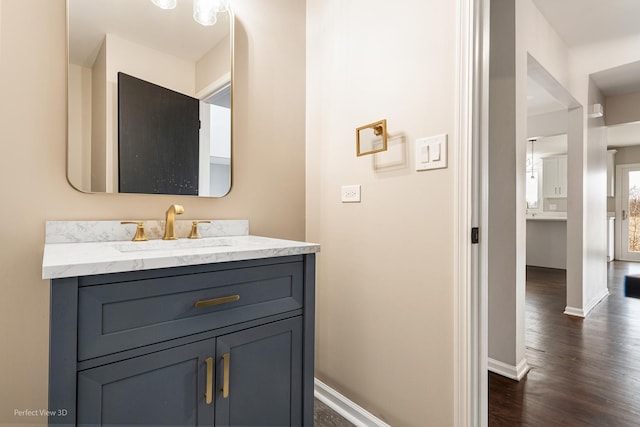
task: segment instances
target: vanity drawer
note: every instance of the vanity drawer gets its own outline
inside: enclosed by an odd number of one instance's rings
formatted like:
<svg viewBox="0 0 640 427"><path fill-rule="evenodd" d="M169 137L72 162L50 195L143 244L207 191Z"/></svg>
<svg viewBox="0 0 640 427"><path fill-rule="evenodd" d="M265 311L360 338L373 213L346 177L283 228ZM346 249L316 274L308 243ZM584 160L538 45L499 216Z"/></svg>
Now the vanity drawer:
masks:
<svg viewBox="0 0 640 427"><path fill-rule="evenodd" d="M302 308L303 294L303 262L293 262L253 267L125 281L116 281L106 284L80 287L78 293L79 302L78 315L78 360L84 360L147 345Z"/></svg>

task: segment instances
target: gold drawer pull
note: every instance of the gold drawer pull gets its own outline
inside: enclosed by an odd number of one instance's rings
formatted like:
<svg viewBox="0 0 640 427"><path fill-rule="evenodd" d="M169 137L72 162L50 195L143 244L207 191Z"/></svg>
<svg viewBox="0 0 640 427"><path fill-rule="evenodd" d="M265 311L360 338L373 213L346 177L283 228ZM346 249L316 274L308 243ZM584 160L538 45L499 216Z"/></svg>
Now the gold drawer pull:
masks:
<svg viewBox="0 0 640 427"><path fill-rule="evenodd" d="M208 300L198 301L194 304L196 308L202 308L212 306L238 301L241 297L238 295L233 295L231 296L227 296Z"/></svg>
<svg viewBox="0 0 640 427"><path fill-rule="evenodd" d="M229 394L229 382L230 360L230 353L226 353L222 355L223 363L223 389L222 387L223 398L228 398Z"/></svg>
<svg viewBox="0 0 640 427"><path fill-rule="evenodd" d="M207 366L206 379L206 390L205 392L206 404L209 405L212 403L213 397L213 359L214 358L210 357L205 360Z"/></svg>

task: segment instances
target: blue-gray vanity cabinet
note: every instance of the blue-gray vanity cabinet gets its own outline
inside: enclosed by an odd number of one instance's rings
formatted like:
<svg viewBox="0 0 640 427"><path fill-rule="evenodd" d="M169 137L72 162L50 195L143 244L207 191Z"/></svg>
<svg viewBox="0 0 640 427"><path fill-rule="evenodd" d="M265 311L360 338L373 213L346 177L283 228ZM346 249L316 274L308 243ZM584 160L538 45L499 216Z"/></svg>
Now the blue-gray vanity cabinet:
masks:
<svg viewBox="0 0 640 427"><path fill-rule="evenodd" d="M217 390L224 390L225 379L228 383L228 394L221 392L217 394L215 421L215 426L302 426L301 394L296 391L302 389L302 319L298 317L240 331L220 337L217 341L218 379ZM229 365L228 372L225 376L225 360Z"/></svg>
<svg viewBox="0 0 640 427"><path fill-rule="evenodd" d="M212 402L207 404L205 397L207 381L206 358L212 358L215 353L215 340L211 339L97 367L78 372L77 381L78 392L77 399L77 424L81 426L96 426L100 425L119 426L213 426L214 406Z"/></svg>
<svg viewBox="0 0 640 427"><path fill-rule="evenodd" d="M283 262L269 265L261 265L240 269L235 268L210 271L193 271L189 274L172 275L166 271L164 276L135 276L136 280L128 280L127 276L116 275L113 281L79 287L78 332L79 336L78 359L85 360L135 347L172 339L272 315L303 308L303 267L301 262ZM206 301L229 297L238 298L221 304L207 305ZM197 301L205 303L201 308L194 305Z"/></svg>
<svg viewBox="0 0 640 427"><path fill-rule="evenodd" d="M49 409L57 413L49 418L49 424L80 425L165 425L204 426L263 425L284 426L313 425L313 364L315 269L315 254L293 256L52 280L51 311ZM207 306L194 310L194 301L223 298L231 294L241 298L219 305ZM209 387L213 392L206 398Z"/></svg>

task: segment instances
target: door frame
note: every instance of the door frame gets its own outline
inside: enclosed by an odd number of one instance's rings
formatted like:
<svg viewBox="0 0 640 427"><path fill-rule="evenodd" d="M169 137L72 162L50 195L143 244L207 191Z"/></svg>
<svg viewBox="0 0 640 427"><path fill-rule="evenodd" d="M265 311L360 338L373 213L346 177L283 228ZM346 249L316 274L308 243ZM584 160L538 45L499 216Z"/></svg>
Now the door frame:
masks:
<svg viewBox="0 0 640 427"><path fill-rule="evenodd" d="M633 259L628 259L628 257L623 256L622 216L623 180L623 174L626 174L626 170L631 169L636 169L640 170L640 163L633 163L631 164L622 164L616 165L616 189L617 189L615 198L616 210L615 233L614 258L617 260L638 262L638 260Z"/></svg>
<svg viewBox="0 0 640 427"><path fill-rule="evenodd" d="M457 144L451 149L456 170L454 174L454 251L453 255L454 293L454 426L486 426L488 422L488 395L487 346L488 338L487 317L488 313L487 240L481 233L488 228L488 183L487 166L488 130L489 0L457 0L456 63L456 94L455 127ZM471 244L471 227L477 227L481 230L479 244Z"/></svg>

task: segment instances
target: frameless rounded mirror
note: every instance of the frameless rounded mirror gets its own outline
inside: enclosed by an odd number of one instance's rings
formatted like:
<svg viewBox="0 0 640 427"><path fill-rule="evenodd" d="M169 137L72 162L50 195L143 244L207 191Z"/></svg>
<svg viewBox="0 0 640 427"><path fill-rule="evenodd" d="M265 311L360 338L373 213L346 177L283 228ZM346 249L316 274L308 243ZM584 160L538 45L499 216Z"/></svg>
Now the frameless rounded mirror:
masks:
<svg viewBox="0 0 640 427"><path fill-rule="evenodd" d="M89 192L190 195L220 197L228 193L231 185L233 15L230 10L216 11L221 0L179 0L175 2L152 0L68 0L68 151L67 174L69 182L80 191ZM207 20L201 19L201 9L206 6L215 9Z"/></svg>

